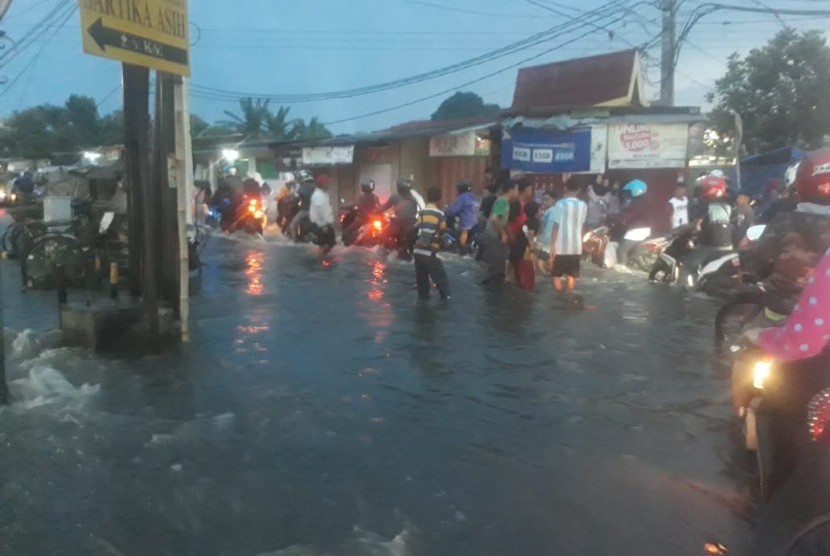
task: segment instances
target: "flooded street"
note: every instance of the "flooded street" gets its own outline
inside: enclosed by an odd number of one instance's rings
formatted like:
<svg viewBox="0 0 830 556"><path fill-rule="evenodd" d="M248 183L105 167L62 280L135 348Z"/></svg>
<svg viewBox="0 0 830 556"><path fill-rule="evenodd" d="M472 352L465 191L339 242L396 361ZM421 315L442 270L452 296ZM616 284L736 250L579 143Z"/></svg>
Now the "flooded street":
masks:
<svg viewBox="0 0 830 556"><path fill-rule="evenodd" d="M0 413L0 554L8 556L48 554L282 556L317 555L701 555L705 542L720 541L737 554L750 535L753 510L751 482L730 411L728 381L712 364L711 331L716 302L646 283L645 277L588 268L578 287L584 306L560 302L540 277L536 293L481 287L475 262L450 257L446 265L454 291L451 302L417 303L412 266L361 249L335 250L335 264L322 265L309 247L214 238L206 248L202 292L192 300L192 340L176 353L133 360L99 358L76 349L52 348L53 335L8 335L11 389L17 402ZM23 329L22 302L8 302L6 326ZM32 294L35 306L54 311L51 299ZM43 330L48 322L40 317L34 327ZM17 267L7 262L4 279Z"/></svg>

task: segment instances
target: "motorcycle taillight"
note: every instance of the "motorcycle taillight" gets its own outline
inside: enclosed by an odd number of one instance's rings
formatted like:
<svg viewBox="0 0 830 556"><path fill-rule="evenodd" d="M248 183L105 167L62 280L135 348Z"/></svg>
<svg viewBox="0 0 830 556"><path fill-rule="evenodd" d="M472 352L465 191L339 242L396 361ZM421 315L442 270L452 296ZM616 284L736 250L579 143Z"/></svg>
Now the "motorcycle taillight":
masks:
<svg viewBox="0 0 830 556"><path fill-rule="evenodd" d="M808 424L812 438L816 441L826 443L830 443L830 388L827 388L812 398L808 405Z"/></svg>

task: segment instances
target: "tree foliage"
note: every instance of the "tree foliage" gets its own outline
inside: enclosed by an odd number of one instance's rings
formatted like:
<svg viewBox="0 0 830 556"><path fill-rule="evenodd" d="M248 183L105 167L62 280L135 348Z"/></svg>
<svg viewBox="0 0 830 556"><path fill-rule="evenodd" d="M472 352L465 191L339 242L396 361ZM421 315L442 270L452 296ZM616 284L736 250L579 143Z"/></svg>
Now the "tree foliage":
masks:
<svg viewBox="0 0 830 556"><path fill-rule="evenodd" d="M481 96L472 92L457 92L450 97L444 100L436 111L431 116L431 120L444 120L473 117L496 113L501 109L497 104L485 104Z"/></svg>
<svg viewBox="0 0 830 556"><path fill-rule="evenodd" d="M275 112L270 109L269 100L245 98L240 100L240 113L225 111L230 120L225 122L220 122L233 127L235 131L248 137L263 136L276 141L315 139L327 138L332 136L331 132L315 117L310 119L307 123L301 119L290 120L288 116L291 108L281 106Z"/></svg>
<svg viewBox="0 0 830 556"><path fill-rule="evenodd" d="M740 114L743 121L745 147L748 152L755 153L786 146L814 149L821 146L825 135L830 132L830 50L822 33L818 31L799 32L789 28L780 32L762 48L754 49L743 59L735 53L729 57L727 73L717 81L715 92L707 94L707 100L715 104L711 117L714 126L721 135L735 135L735 113Z"/></svg>
<svg viewBox="0 0 830 556"><path fill-rule="evenodd" d="M72 94L63 106L44 104L13 113L0 127L0 156L7 157L11 156L37 159L48 158L57 153L73 153L94 147L124 143L124 114L119 110L103 116L99 115L95 100L90 97ZM191 136L200 138L221 137L238 134L248 137L259 137L271 140L299 140L329 138L333 134L315 117L307 121L289 118L290 107L279 107L276 111L272 111L267 100L241 99L239 113L225 112L229 120L211 124L195 114L191 114Z"/></svg>

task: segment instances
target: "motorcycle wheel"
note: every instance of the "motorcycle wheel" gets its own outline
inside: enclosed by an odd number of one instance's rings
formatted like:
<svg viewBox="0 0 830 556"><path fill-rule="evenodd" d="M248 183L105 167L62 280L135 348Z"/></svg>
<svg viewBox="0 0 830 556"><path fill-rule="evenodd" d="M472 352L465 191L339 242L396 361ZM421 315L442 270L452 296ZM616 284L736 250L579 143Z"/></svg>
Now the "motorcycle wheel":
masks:
<svg viewBox="0 0 830 556"><path fill-rule="evenodd" d="M673 278L670 267L668 265L663 259L659 258L655 262L650 271L648 277L649 281L654 282L663 281L661 282L670 283Z"/></svg>
<svg viewBox="0 0 830 556"><path fill-rule="evenodd" d="M801 463L779 491L774 494L762 516L752 551L747 553L759 556L817 556L830 554L830 471L830 449L826 446L817 446L820 450Z"/></svg>

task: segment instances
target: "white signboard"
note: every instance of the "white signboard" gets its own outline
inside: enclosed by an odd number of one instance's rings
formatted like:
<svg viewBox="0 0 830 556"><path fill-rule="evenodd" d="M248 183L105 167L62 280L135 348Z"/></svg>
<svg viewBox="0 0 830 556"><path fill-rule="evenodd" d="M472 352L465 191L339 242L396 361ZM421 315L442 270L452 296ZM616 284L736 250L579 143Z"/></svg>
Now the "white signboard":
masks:
<svg viewBox="0 0 830 556"><path fill-rule="evenodd" d="M687 155L688 124L610 124L608 128L608 169L677 168L685 167Z"/></svg>
<svg viewBox="0 0 830 556"><path fill-rule="evenodd" d="M302 149L302 165L309 166L317 165L322 166L328 166L340 164L352 164L354 152L354 145L343 147L308 147Z"/></svg>
<svg viewBox="0 0 830 556"><path fill-rule="evenodd" d="M472 132L439 136L430 138L430 157L471 156L475 155L476 141L476 134Z"/></svg>

